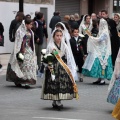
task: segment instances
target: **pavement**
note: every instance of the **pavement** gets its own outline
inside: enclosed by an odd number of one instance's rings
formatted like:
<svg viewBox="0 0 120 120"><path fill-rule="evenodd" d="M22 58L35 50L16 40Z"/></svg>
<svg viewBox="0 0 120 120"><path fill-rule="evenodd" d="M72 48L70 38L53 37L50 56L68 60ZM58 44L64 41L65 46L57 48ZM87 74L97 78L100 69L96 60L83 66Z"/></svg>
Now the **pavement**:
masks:
<svg viewBox="0 0 120 120"><path fill-rule="evenodd" d="M23 87L20 88L15 86L12 82L7 82L6 79L6 72L7 66L10 56L10 54L4 54L0 55L1 64L3 65L3 69L0 73L0 120L115 120L111 115L111 113L114 107L115 106L111 104L106 102L107 94L107 90L109 82L107 81L106 80L106 85L94 85L91 83L97 79L86 77L84 77L84 81L82 82L77 82L78 87L79 89L79 93L80 97L79 100L73 99L74 100L62 101L62 102L64 106L62 110L60 111L56 110L52 108L52 101L46 100L42 100L40 99L41 91L42 84L44 79L42 79L38 77L37 84L33 86L32 85L30 89L26 89Z"/></svg>

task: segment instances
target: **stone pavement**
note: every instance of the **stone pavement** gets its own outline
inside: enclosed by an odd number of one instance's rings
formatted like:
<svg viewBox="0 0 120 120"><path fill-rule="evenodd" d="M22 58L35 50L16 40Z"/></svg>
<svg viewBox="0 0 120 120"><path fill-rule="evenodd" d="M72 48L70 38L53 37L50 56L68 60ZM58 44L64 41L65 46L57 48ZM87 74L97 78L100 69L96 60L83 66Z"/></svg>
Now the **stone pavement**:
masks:
<svg viewBox="0 0 120 120"><path fill-rule="evenodd" d="M3 70L0 74L0 109L0 120L51 120L114 120L114 119L111 115L111 113L114 107L115 106L106 102L107 94L107 90L109 82L106 80L107 84L102 86L98 85L94 85L91 83L97 79L86 77L84 77L84 81L81 83L82 82L77 82L80 98L79 100L61 101L64 105L64 107L61 111L57 111L52 108L52 101L50 101L40 100L41 86L44 79L42 79L38 77L37 83L35 86L31 86L31 88L26 90L24 87L20 88L15 87L14 83L8 82L5 79L6 70L8 61L9 61L10 54L4 54L0 55L1 62L3 66Z"/></svg>

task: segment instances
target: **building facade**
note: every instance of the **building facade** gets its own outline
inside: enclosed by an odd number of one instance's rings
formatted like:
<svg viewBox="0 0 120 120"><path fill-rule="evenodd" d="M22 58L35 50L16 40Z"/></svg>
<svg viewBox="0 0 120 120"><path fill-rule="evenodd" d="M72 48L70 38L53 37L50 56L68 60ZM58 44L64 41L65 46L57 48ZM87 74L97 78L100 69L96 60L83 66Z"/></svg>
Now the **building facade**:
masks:
<svg viewBox="0 0 120 120"><path fill-rule="evenodd" d="M55 9L56 11L60 11L62 19L63 17L63 16L67 14L70 15L75 13L79 13L80 15L89 14L93 13L93 12L97 14L103 9L109 10L108 11L108 13L111 18L113 16L111 15L115 12L119 12L120 10L119 5L120 7L120 0L55 0Z"/></svg>
<svg viewBox="0 0 120 120"><path fill-rule="evenodd" d="M24 0L24 14L30 14L32 17L33 19L35 11L40 11L44 13L46 22L47 22L48 32L50 38L51 30L49 27L49 23L51 18L52 18L54 10L55 11L60 11L61 15L61 18L63 18L65 14L70 15L75 13L79 13L81 15L87 14L91 14L93 12L97 14L100 10L104 9L108 10L109 16L113 16L111 15L116 12L120 12L120 0ZM4 34L5 40L5 45L4 47L0 47L0 53L8 53L12 52L14 44L9 41L9 28L11 20L13 20L15 17L17 11L19 11L19 3L18 5L19 0L0 0L0 14L4 17L0 17L0 22L2 22L4 26L5 30Z"/></svg>
<svg viewBox="0 0 120 120"><path fill-rule="evenodd" d="M3 24L4 28L4 47L0 47L0 53L11 53L13 51L14 43L10 42L9 37L9 27L11 22L15 17L18 10L19 12L19 0L0 0L0 13L1 17L0 18L0 22ZM33 19L35 15L35 11L40 11L44 14L48 29L48 35L50 38L51 33L51 30L48 25L49 25L49 22L53 15L53 13L55 10L55 5L54 0L24 0L24 14L27 15L25 14L30 14Z"/></svg>

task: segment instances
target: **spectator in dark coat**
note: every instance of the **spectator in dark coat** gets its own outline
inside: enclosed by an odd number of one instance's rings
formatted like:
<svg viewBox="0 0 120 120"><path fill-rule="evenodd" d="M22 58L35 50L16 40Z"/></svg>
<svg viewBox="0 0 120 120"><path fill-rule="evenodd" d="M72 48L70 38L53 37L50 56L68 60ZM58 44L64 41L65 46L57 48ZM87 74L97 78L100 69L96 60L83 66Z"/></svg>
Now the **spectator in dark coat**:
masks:
<svg viewBox="0 0 120 120"><path fill-rule="evenodd" d="M74 15L70 15L69 26L70 24L71 29L78 29L79 27L79 26L77 22L78 21L75 21Z"/></svg>
<svg viewBox="0 0 120 120"><path fill-rule="evenodd" d="M38 25L35 31L34 31L36 36L35 43L35 47L37 59L38 70L40 68L41 60L41 51L43 42L44 32L43 25L44 17L43 13L39 12L38 11L36 18L36 22Z"/></svg>
<svg viewBox="0 0 120 120"><path fill-rule="evenodd" d="M112 59L113 67L115 65L115 61L118 53L119 47L119 39L116 27L116 24L114 20L109 18L108 16L108 12L106 10L102 10L101 13L102 18L103 18L107 21L109 30L110 32L111 48L112 52Z"/></svg>
<svg viewBox="0 0 120 120"><path fill-rule="evenodd" d="M60 13L58 12L54 12L54 16L52 17L50 21L49 26L53 32L53 29L54 31L55 25L59 22L61 22Z"/></svg>
<svg viewBox="0 0 120 120"><path fill-rule="evenodd" d="M12 42L16 41L15 40L15 33L17 29L20 25L21 24L23 19L24 19L24 15L23 12L18 12L14 20L12 20L9 28L9 40Z"/></svg>
<svg viewBox="0 0 120 120"><path fill-rule="evenodd" d="M80 27L81 20L78 13L75 13L74 16L75 20L78 24Z"/></svg>

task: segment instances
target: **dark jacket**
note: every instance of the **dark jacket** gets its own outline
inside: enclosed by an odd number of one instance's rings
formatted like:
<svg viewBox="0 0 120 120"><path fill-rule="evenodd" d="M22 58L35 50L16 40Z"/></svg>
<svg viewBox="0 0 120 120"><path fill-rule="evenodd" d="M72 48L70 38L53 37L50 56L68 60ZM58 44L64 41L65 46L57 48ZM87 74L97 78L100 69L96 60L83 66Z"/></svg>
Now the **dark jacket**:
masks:
<svg viewBox="0 0 120 120"><path fill-rule="evenodd" d="M38 29L37 27L35 33L36 37L40 39L39 43L36 42L36 39L35 42L35 43L40 44L44 43L43 42L44 31L43 28L43 22L42 22L38 20L37 21L38 25Z"/></svg>
<svg viewBox="0 0 120 120"><path fill-rule="evenodd" d="M9 39L11 40L15 35L15 28L17 24L17 20L15 18L13 21L12 19L9 29Z"/></svg>
<svg viewBox="0 0 120 120"><path fill-rule="evenodd" d="M116 27L116 25L115 21L109 18L106 19L106 20L108 24L108 26L110 33L111 46L112 56L112 60L113 66L114 66L116 58L118 53L119 47L119 39Z"/></svg>
<svg viewBox="0 0 120 120"><path fill-rule="evenodd" d="M68 22L72 30L73 29L78 29L79 27L79 23L78 25L77 21L73 20L69 20Z"/></svg>
<svg viewBox="0 0 120 120"><path fill-rule="evenodd" d="M61 19L59 15L56 15L52 17L50 22L49 25L49 26L52 30L53 31L55 27L55 25L59 22L61 22Z"/></svg>
<svg viewBox="0 0 120 120"><path fill-rule="evenodd" d="M79 56L83 57L84 55L84 47L83 38L82 38L79 36L77 40L77 42L73 36L70 40L70 42L71 48L74 56ZM81 50L83 49L83 51ZM81 48L82 46L82 49Z"/></svg>
<svg viewBox="0 0 120 120"><path fill-rule="evenodd" d="M84 61L83 59L84 55L84 44L82 39L84 39L79 36L77 40L77 42L73 36L70 40L70 43L72 51L75 61L76 65L78 66L80 74L82 72L82 68Z"/></svg>
<svg viewBox="0 0 120 120"><path fill-rule="evenodd" d="M14 21L13 19L10 25L9 32L9 38L11 42L14 42L15 40L15 34L20 25L21 25L22 21L21 22L16 20L15 18Z"/></svg>

